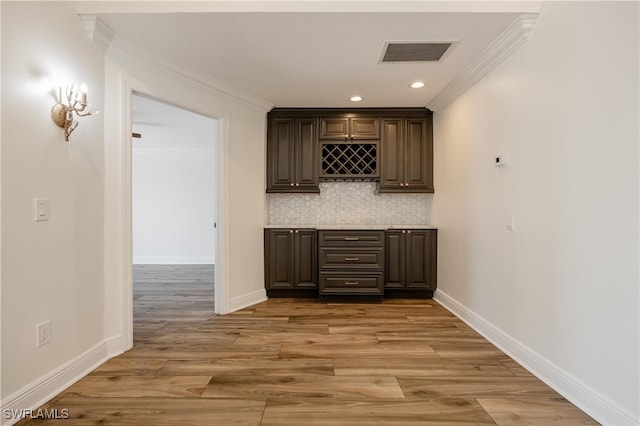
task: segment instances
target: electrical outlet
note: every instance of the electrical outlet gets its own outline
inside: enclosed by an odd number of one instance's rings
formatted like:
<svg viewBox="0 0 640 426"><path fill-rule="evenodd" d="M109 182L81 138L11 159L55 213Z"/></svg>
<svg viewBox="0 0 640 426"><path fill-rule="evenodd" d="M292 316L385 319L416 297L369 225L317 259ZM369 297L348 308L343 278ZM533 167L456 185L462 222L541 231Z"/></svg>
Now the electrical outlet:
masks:
<svg viewBox="0 0 640 426"><path fill-rule="evenodd" d="M36 346L38 347L42 346L51 342L51 321L46 321L36 325L37 337Z"/></svg>

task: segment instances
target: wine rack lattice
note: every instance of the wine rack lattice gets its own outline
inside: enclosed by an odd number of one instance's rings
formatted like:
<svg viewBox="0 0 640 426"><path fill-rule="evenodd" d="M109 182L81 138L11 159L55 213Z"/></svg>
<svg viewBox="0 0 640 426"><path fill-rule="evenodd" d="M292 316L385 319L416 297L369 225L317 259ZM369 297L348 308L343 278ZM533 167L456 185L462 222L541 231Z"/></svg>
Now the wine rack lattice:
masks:
<svg viewBox="0 0 640 426"><path fill-rule="evenodd" d="M335 144L323 143L321 155L322 159L322 165L321 176L334 178L347 177L353 178L358 177L369 178L378 176L377 161L377 143L345 144Z"/></svg>

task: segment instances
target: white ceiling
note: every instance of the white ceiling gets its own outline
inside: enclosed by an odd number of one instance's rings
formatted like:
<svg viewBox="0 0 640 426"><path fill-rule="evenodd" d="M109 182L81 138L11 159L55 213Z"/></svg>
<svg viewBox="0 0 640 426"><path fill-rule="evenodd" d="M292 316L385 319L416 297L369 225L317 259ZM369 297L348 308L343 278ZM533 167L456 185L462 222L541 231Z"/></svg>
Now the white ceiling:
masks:
<svg viewBox="0 0 640 426"><path fill-rule="evenodd" d="M464 12L466 3L458 3L453 11L436 2L364 2L355 2L359 12L332 11L330 6L319 8L327 11L294 11L293 4L311 5L322 2L279 2L289 6L287 11L265 11L265 4L278 2L258 2L260 12L251 11L253 2L240 2L248 12L228 11L213 11L201 5L190 13L165 13L181 11L177 6L156 14L148 2L142 14L140 8L85 10L84 13L94 13L115 32L116 36L134 44L142 50L241 90L276 106L336 107L345 106L372 107L425 106L486 49L493 40L523 13L535 9L535 4L520 2L471 2L467 8L474 12ZM378 63L385 41L446 41L455 43L438 63ZM410 89L409 84L417 79L426 83L423 89ZM355 93L365 99L356 104L348 100ZM368 6L375 11L386 5L383 11L365 12Z"/></svg>
<svg viewBox="0 0 640 426"><path fill-rule="evenodd" d="M134 150L149 149L155 150L160 149L187 149L208 150L213 149L213 143L217 136L218 129L216 120L186 110L145 96L134 94L132 101L132 131L141 134L142 138L134 138L132 142Z"/></svg>

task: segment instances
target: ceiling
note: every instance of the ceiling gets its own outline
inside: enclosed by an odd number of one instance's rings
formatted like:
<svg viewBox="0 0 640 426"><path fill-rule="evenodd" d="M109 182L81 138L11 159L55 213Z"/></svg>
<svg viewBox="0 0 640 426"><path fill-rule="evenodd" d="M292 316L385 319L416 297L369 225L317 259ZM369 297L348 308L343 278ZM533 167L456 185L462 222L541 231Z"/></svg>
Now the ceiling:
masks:
<svg viewBox="0 0 640 426"><path fill-rule="evenodd" d="M133 150L147 149L155 150L162 149L182 149L211 150L218 131L217 121L213 119L145 96L135 94L132 98L132 131L141 134L141 138L132 139Z"/></svg>
<svg viewBox="0 0 640 426"><path fill-rule="evenodd" d="M306 2L258 2L260 12L252 11L253 2L244 2L243 11L214 10L201 6L184 14L179 7L155 13L149 2L144 8L98 10L98 17L115 32L116 39L125 40L145 52L250 94L275 106L288 107L334 107L355 106L362 107L427 106L455 78L465 71L498 36L523 13L536 8L529 3L517 2L487 2L484 8L478 7L485 2L470 2L473 12L466 12L462 4L451 10L438 6L441 2L361 2L346 11L334 11L330 6L299 11L300 7L265 9L265 4L280 3L290 6ZM391 41L454 42L439 62L380 63L384 44ZM415 81L424 81L425 87L413 90L408 86ZM363 96L363 101L355 104L348 99L354 95ZM368 3L374 12L366 12ZM406 3L412 7L399 7Z"/></svg>

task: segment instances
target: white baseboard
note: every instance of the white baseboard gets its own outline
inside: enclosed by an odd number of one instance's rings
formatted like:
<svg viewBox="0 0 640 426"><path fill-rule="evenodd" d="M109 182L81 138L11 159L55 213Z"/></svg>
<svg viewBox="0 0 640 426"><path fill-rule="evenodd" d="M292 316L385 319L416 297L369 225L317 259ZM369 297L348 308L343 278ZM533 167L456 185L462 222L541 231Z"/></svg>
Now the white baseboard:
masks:
<svg viewBox="0 0 640 426"><path fill-rule="evenodd" d="M528 347L504 332L441 290L437 290L434 299L520 364L579 408L604 425L640 425L640 419L635 419L634 416L600 393Z"/></svg>
<svg viewBox="0 0 640 426"><path fill-rule="evenodd" d="M213 257L137 257L133 256L133 264L150 264L165 265L188 264L214 264Z"/></svg>
<svg viewBox="0 0 640 426"><path fill-rule="evenodd" d="M59 394L110 358L123 352L124 341L120 335L102 341L61 366L24 387L2 401L1 422L2 426L14 425L20 418L5 419L6 410L18 410L37 409L55 396Z"/></svg>
<svg viewBox="0 0 640 426"><path fill-rule="evenodd" d="M248 294L232 298L230 301L229 312L233 312L252 305L262 302L267 300L266 289L262 289Z"/></svg>

